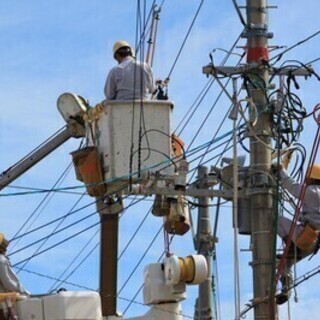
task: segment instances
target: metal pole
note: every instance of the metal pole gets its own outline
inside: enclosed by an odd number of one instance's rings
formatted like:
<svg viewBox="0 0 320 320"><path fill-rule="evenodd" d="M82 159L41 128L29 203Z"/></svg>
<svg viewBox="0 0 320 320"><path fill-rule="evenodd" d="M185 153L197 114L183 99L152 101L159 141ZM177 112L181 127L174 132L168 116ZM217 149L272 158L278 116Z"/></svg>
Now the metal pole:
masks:
<svg viewBox="0 0 320 320"><path fill-rule="evenodd" d="M100 239L100 284L99 288L100 292L102 307L102 314L104 317L109 316L115 316L117 313L117 275L118 243L118 228L119 216L118 212L112 212L113 203L111 203L110 198L107 198L105 202L100 199L97 202L97 208L100 215L101 228Z"/></svg>
<svg viewBox="0 0 320 320"><path fill-rule="evenodd" d="M268 33L267 8L267 0L247 0L247 28L245 34L247 41L247 63L253 65L259 66L253 74L247 76L251 79L247 82L249 90L249 95L252 99L254 104L257 109L258 118L256 124L253 128L254 132L250 134L251 176L251 195L252 241L253 258L252 263L253 275L254 298L253 303L257 302L254 307L254 319L264 320L276 319L276 308L274 298L268 300L268 296L273 297L272 292L273 261L274 257L273 252L273 232L273 214L274 214L271 184L268 173L270 169L271 159L270 116L267 106L267 95L269 75L267 69L263 67L263 61L268 59L268 38L272 38L272 34ZM261 299L266 299L261 303Z"/></svg>
<svg viewBox="0 0 320 320"><path fill-rule="evenodd" d="M213 320L217 319L215 310L213 308L212 274L212 252L214 247L214 243L213 238L211 232L211 225L209 207L209 197L199 197L199 211L198 216L197 235L197 239L196 244L198 253L204 255L207 261L208 269L208 273L207 278L204 282L199 285L199 296L196 303L195 319L208 319ZM208 173L208 167L200 166L198 170L198 176L200 180L198 187L202 189L208 188L206 181Z"/></svg>

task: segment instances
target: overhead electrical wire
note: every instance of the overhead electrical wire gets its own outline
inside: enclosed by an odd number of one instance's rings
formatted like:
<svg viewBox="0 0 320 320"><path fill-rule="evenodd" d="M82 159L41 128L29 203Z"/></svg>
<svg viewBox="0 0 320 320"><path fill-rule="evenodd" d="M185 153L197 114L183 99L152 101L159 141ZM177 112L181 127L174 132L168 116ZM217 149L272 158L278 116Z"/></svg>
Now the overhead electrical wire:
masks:
<svg viewBox="0 0 320 320"><path fill-rule="evenodd" d="M239 6L236 0L232 0L233 3L237 13L240 20L240 21L245 28L247 27L247 24L242 14Z"/></svg>
<svg viewBox="0 0 320 320"><path fill-rule="evenodd" d="M320 30L319 30L314 33L300 41L299 41L286 49L280 53L276 55L269 59L269 62L275 60L274 64L278 62L283 56L285 54L295 48L305 43L315 37L319 35L320 34Z"/></svg>
<svg viewBox="0 0 320 320"><path fill-rule="evenodd" d="M171 68L168 74L167 79L170 79L171 76L179 59L183 49L189 36L197 18L202 7L204 3L204 0L201 0L201 1L196 12L189 28L185 37L179 50Z"/></svg>
<svg viewBox="0 0 320 320"><path fill-rule="evenodd" d="M59 245L64 243L70 240L75 237L80 235L85 232L91 229L100 224L100 222L98 222L88 227L83 229L76 233L68 237L67 237L61 241L58 242L38 252L34 255L31 257L33 258L46 252L58 246ZM18 262L13 264L13 267L15 267L25 262L30 260L30 257L28 257Z"/></svg>
<svg viewBox="0 0 320 320"><path fill-rule="evenodd" d="M144 286L144 284L142 284L138 289L134 295L132 299L129 300L129 303L125 310L123 311L123 315L127 314L126 313L134 302L136 298L143 288ZM158 263L162 260L166 253L166 251L165 249L159 257L157 261ZM169 243L170 245L174 238L175 237L171 237L171 238Z"/></svg>
<svg viewBox="0 0 320 320"><path fill-rule="evenodd" d="M132 277L137 270L143 260L151 248L158 237L160 233L163 229L163 226L161 226L158 230L153 238L144 252L137 263L133 269L130 274L120 288L117 293L117 297L121 293L129 282Z"/></svg>
<svg viewBox="0 0 320 320"><path fill-rule="evenodd" d="M92 241L99 230L98 229L95 233L78 253L69 264L67 267L59 277L60 280L64 274L70 269L72 265L89 244ZM79 269L79 268L90 256L96 249L100 242L98 242L91 250L81 261L64 279L65 280L66 280ZM144 197L135 202L136 198L137 197L135 197L128 206L125 207L123 211L124 212L133 205L134 205L145 198ZM54 288L53 289L54 286L58 287L58 283L55 283L50 287L49 291L53 290ZM131 241L129 239L129 243L124 250L123 250L121 255L124 253L130 244L134 237L133 237ZM144 223L145 219L143 219L143 221L138 228L139 230L143 223ZM63 280L62 279L59 283L62 284ZM123 214L118 218L120 219L123 215ZM120 260L121 256L117 259Z"/></svg>
<svg viewBox="0 0 320 320"><path fill-rule="evenodd" d="M206 83L202 89L199 94L191 105L174 130L173 133L176 133L187 117L188 117L188 119L181 129L177 134L179 137L185 128L188 123L198 108L206 95L210 89L214 81L213 77L212 79L211 77ZM190 113L191 113L190 116L189 113Z"/></svg>
<svg viewBox="0 0 320 320"><path fill-rule="evenodd" d="M179 132L178 135L181 135L184 130L185 129L195 113L198 109L206 95L207 95L215 80L216 79L212 78L210 79L209 79L204 88L203 88L198 96L187 112L185 116L183 117L178 126L179 127L182 122L185 118L188 113L190 113L190 109L191 111L194 105L195 107L191 114L188 118L183 127ZM235 41L232 45L229 51L227 51L227 55L224 58L220 64L220 66L224 66L227 61L241 38L241 34L239 34L239 35ZM197 99L199 102L196 104ZM176 127L175 132L177 129Z"/></svg>
<svg viewBox="0 0 320 320"><path fill-rule="evenodd" d="M92 217L96 216L97 212L97 211L94 212L82 218L77 220L71 224L53 232L49 235L40 239L37 240L7 255L10 256L25 250L38 243L44 241L48 240L50 237L62 232L74 226L79 223L80 223L89 218ZM37 256L40 249L41 248L38 248L35 253L28 257L25 261L30 260ZM143 200L143 198L137 201L130 204L125 208L123 209L125 210L139 202ZM42 253L47 252L47 250L43 250ZM68 216L69 215L66 215L61 218L64 218ZM77 212L83 209L83 208L77 210ZM55 248L55 246L52 246L51 249ZM62 244L60 243L60 241L58 245ZM57 219L60 220L62 219Z"/></svg>
<svg viewBox="0 0 320 320"><path fill-rule="evenodd" d="M11 246L11 243L18 239L26 236L30 234L40 230L50 225L67 217L77 213L88 207L93 205L96 204L96 201L94 201L78 209L72 211L62 216L48 222L24 233L14 238L10 239L9 240Z"/></svg>
<svg viewBox="0 0 320 320"><path fill-rule="evenodd" d="M36 242L41 244L38 247L30 257L30 260L25 261L25 262L22 267L25 267L29 262L41 249L47 242L51 237L57 233L58 233L58 229L61 225L70 215L67 214L63 219L61 219L51 232L50 234L40 240L39 240ZM86 192L76 201L76 202L69 211L69 213L73 211L78 204L79 204ZM94 213L74 222L76 223L71 224L71 226L73 226L78 223L83 221L90 217L91 217L96 214ZM68 226L63 228L59 230L59 234L61 231L61 230L65 230L70 227L70 225Z"/></svg>
<svg viewBox="0 0 320 320"><path fill-rule="evenodd" d="M30 261L34 256L36 256L42 247L43 243L45 244L51 237L60 233L94 216L96 216L97 211L92 213L82 218L60 229L50 233L50 234L33 242L8 254L7 256L9 257L14 255L31 247L37 244L42 242L41 246L38 248L36 250L29 258ZM24 267L27 263L23 266Z"/></svg>
<svg viewBox="0 0 320 320"><path fill-rule="evenodd" d="M27 227L26 232L28 232L34 223L38 218L54 195L56 193L49 191L48 192L29 216L14 235L11 240L12 241L16 239L21 233L22 231L27 225L30 222L29 226ZM63 182L66 176L70 171L71 167L71 162L68 166L62 173L56 182L55 182L50 190L53 190ZM14 247L20 242L18 241L11 246L10 251L14 249ZM44 205L41 210L40 209L42 205ZM34 219L31 221L32 217ZM38 213L37 215L35 214Z"/></svg>
<svg viewBox="0 0 320 320"><path fill-rule="evenodd" d="M75 262L95 238L99 232L99 227L94 233L92 236L85 244L68 265L58 278L60 280L56 280L51 286L48 290L48 292L50 292L64 283L81 265L88 257L92 254L99 244L99 241L93 248L77 266L78 267L74 268L65 278L64 276ZM63 279L61 278L64 277Z"/></svg>

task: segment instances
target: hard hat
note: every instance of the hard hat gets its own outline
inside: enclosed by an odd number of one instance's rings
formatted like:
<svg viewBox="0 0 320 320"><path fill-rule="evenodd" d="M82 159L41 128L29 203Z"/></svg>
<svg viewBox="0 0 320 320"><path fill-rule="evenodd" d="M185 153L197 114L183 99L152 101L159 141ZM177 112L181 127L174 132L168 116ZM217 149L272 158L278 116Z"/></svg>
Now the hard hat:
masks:
<svg viewBox="0 0 320 320"><path fill-rule="evenodd" d="M113 46L113 54L115 55L116 52L121 48L125 47L129 47L131 50L132 52L132 49L130 45L125 41L124 40L120 40L120 41L115 42Z"/></svg>
<svg viewBox="0 0 320 320"><path fill-rule="evenodd" d="M307 175L309 178L314 179L320 180L320 164L314 164L313 166L308 168Z"/></svg>
<svg viewBox="0 0 320 320"><path fill-rule="evenodd" d="M0 245L1 245L4 239L4 234L2 233L0 233Z"/></svg>

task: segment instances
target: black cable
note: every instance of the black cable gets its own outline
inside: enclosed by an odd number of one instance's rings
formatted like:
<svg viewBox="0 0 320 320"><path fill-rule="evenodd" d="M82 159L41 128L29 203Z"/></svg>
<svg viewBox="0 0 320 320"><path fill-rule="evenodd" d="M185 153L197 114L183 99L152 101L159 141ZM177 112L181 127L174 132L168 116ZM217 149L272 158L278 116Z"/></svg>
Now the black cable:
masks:
<svg viewBox="0 0 320 320"><path fill-rule="evenodd" d="M58 242L51 246L39 252L35 255L34 254L33 258L56 247L79 235L85 232L100 224L100 222L98 222L68 237L63 240ZM22 260L12 265L15 267L25 262L30 260L30 257L27 258Z"/></svg>
<svg viewBox="0 0 320 320"><path fill-rule="evenodd" d="M100 243L98 242L81 263L81 264L76 267L72 272L71 274L70 274L62 280L62 278L71 267L73 264L79 257L89 245L93 240L99 231L99 228L93 235L81 249L65 269L60 275L58 278L59 279L55 281L48 290L48 292L50 292L61 285L74 273L76 269L78 269L83 262L93 253L96 248Z"/></svg>
<svg viewBox="0 0 320 320"><path fill-rule="evenodd" d="M212 79L211 77L206 83L203 88L195 99L193 103L191 105L174 130L173 133L176 133L186 118L195 106L196 106L195 110L192 112L192 116L191 114L188 119L193 116L193 115L197 109L199 107L200 103L196 103L201 100L201 102L206 95L209 89L212 85L214 81L213 77ZM186 125L184 125L183 130L182 128L178 134L177 132L177 135L181 135L182 132Z"/></svg>
<svg viewBox="0 0 320 320"><path fill-rule="evenodd" d="M68 266L64 271L59 277L61 285L62 283L66 280L80 268L80 267L86 260L92 254L99 244L100 242L97 243L92 249L81 261L64 279L64 280L61 280L62 276L69 270L72 265L80 255L90 243L94 238L98 231L97 231L85 245L78 253L75 257L69 264ZM143 200L143 198L138 200L139 201L133 201L138 197L135 197L128 206L127 205L125 209L124 207L123 213L125 211L132 206L139 202ZM51 287L49 290L49 292L51 291L56 284L58 282L55 282ZM122 214L119 219L124 215ZM125 249L123 252L124 253Z"/></svg>
<svg viewBox="0 0 320 320"><path fill-rule="evenodd" d="M161 226L146 249L145 251L132 271L120 289L117 294L118 295L119 295L128 283L145 257L151 248L155 241L159 235L163 228L163 226Z"/></svg>
<svg viewBox="0 0 320 320"><path fill-rule="evenodd" d="M126 251L138 233L145 222L150 213L152 209L152 206L147 212L146 214L140 223L130 239L128 241L126 245L118 257L118 261L119 261Z"/></svg>
<svg viewBox="0 0 320 320"><path fill-rule="evenodd" d="M232 0L237 13L239 17L240 21L245 28L247 27L246 21L245 20L238 5L236 0Z"/></svg>
<svg viewBox="0 0 320 320"><path fill-rule="evenodd" d="M10 244L10 246L12 242L18 239L28 235L32 233L40 230L56 222L74 214L79 212L84 209L94 204L96 204L97 200L93 202L88 204L80 208L70 212L62 216L44 224L29 231L15 238L13 238L9 240Z"/></svg>
<svg viewBox="0 0 320 320"><path fill-rule="evenodd" d="M280 53L269 59L269 62L275 60L274 64L278 62L282 57L284 54L295 48L300 45L305 43L315 37L320 34L320 30L316 32L300 41L289 47Z"/></svg>
<svg viewBox="0 0 320 320"><path fill-rule="evenodd" d="M8 257L12 256L37 244L40 242L44 241L44 245L46 242L50 237L60 233L80 223L89 218L96 215L97 212L94 212L72 223L54 232L50 233L50 235L46 236L35 241L25 246L14 251L7 255ZM30 261L33 258L34 254L38 253L39 251L42 247L42 245L35 251L36 252L29 257ZM23 267L26 265L22 266Z"/></svg>
<svg viewBox="0 0 320 320"><path fill-rule="evenodd" d="M204 2L204 0L201 0L201 1L190 26L185 37L181 46L176 57L172 66L167 77L167 79L170 79L172 73L180 56L183 49L188 38L196 20Z"/></svg>
<svg viewBox="0 0 320 320"><path fill-rule="evenodd" d="M33 211L22 225L14 235L11 240L12 241L16 239L24 228L39 210L46 200L48 200L47 203L42 209L35 217L32 222L27 229L27 233L28 232L33 224L43 211L46 206L51 199L48 199L51 194L51 198L56 193L50 193L61 183L62 183L66 176L69 172L71 168L72 164L72 161L62 173L58 179L54 184L51 189L48 190L48 192ZM18 241L9 249L11 250L20 242Z"/></svg>

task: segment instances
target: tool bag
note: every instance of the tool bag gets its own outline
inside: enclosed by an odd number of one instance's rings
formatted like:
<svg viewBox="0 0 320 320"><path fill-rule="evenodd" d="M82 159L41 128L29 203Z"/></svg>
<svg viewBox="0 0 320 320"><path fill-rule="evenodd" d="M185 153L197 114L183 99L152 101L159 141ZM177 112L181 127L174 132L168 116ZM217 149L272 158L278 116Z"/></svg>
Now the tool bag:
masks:
<svg viewBox="0 0 320 320"><path fill-rule="evenodd" d="M105 187L102 169L98 151L96 147L92 146L72 152L71 155L72 155L77 179L85 183L87 191L90 196L99 197L104 195L106 191L106 187Z"/></svg>
<svg viewBox="0 0 320 320"><path fill-rule="evenodd" d="M315 243L317 242L319 231L314 229L308 224L306 224L303 229L301 233L298 236L296 242L297 247L304 251L308 251L311 250Z"/></svg>

